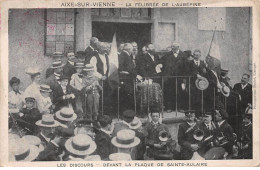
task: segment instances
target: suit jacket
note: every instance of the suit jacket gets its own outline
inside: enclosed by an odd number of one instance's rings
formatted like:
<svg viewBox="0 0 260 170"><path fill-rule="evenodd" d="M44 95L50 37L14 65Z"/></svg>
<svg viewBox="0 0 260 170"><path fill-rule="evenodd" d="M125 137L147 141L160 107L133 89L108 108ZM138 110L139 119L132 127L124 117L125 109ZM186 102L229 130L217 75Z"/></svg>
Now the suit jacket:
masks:
<svg viewBox="0 0 260 170"><path fill-rule="evenodd" d="M49 142L46 146L44 150L43 151L39 153L37 160L38 161L60 161L59 155L62 154L63 150L59 147L58 147L51 142Z"/></svg>
<svg viewBox="0 0 260 170"><path fill-rule="evenodd" d="M197 143L193 136L194 128L186 132L191 126L186 122L183 123L179 125L178 134L178 144L181 146L180 151L180 156L182 160L189 160L192 158L194 151L190 148L191 144L193 144Z"/></svg>
<svg viewBox="0 0 260 170"><path fill-rule="evenodd" d="M229 154L232 154L233 152L233 147L234 141L233 130L231 126L229 125L227 121L225 121L219 126L217 122L216 125L217 128L216 131L216 136L218 137L222 137L222 136L226 137L226 138L228 142L228 143L222 146Z"/></svg>
<svg viewBox="0 0 260 170"><path fill-rule="evenodd" d="M20 119L17 119L17 124L20 126L25 129L28 129L30 132L27 133L30 134L35 135L33 134L37 133L38 128L35 124L37 121L41 119L42 115L41 115L39 110L36 108L29 109L25 108L23 108L20 112L24 114ZM20 120L22 121L19 121Z"/></svg>
<svg viewBox="0 0 260 170"><path fill-rule="evenodd" d="M188 63L189 67L189 75L193 76L197 76L195 75L200 74L201 76L205 76L205 72L204 72L206 68L206 65L205 64L201 59L200 62L199 66L196 65L194 61L195 60L191 60L188 62L189 64Z"/></svg>
<svg viewBox="0 0 260 170"><path fill-rule="evenodd" d="M173 76L182 75L183 69L184 59L184 55L182 51L179 51L178 55L175 57L172 51L171 51L161 58L161 61L160 61L163 66L162 70L162 74L165 76Z"/></svg>
<svg viewBox="0 0 260 170"><path fill-rule="evenodd" d="M124 51L119 55L118 62L119 60L119 74L121 71L125 71L129 73L129 75L120 74L120 78L135 78L136 76L135 66L132 60L130 55L126 54L128 53Z"/></svg>
<svg viewBox="0 0 260 170"><path fill-rule="evenodd" d="M233 90L237 95L238 97L238 93L241 97L241 101L238 100L241 108L242 113L244 114L246 108L249 102L250 103L252 104L252 85L248 83L248 84L243 90L242 87L241 83L238 83L234 85Z"/></svg>
<svg viewBox="0 0 260 170"><path fill-rule="evenodd" d="M76 106L75 105L75 98L73 99L69 98L71 99L63 99L63 97L64 95L69 94L74 94L76 98L78 94L77 95L77 90L72 87L73 86L67 85L66 90L66 94L64 94L64 93L60 85L55 88L54 87L53 94L53 102L55 106L55 111L61 110L59 109L66 106L68 106L69 103L72 104L72 105L75 111Z"/></svg>
<svg viewBox="0 0 260 170"><path fill-rule="evenodd" d="M76 68L67 61L66 65L63 67L63 74L70 77L75 73L76 73Z"/></svg>
<svg viewBox="0 0 260 170"><path fill-rule="evenodd" d="M153 77L157 76L156 70L155 69L157 65L158 63L159 65L159 57L156 53L154 56L154 60L153 61L151 57L148 53L143 56L142 57L139 61L140 63L139 74L143 77Z"/></svg>
<svg viewBox="0 0 260 170"><path fill-rule="evenodd" d="M46 71L46 75L45 73L46 79L51 76L54 72L54 69L52 68L47 68Z"/></svg>
<svg viewBox="0 0 260 170"><path fill-rule="evenodd" d="M59 84L54 74L53 74L46 79L46 84L49 85L52 90L54 90L58 85L59 87Z"/></svg>
<svg viewBox="0 0 260 170"><path fill-rule="evenodd" d="M92 57L95 57L97 61L96 66L98 74L99 73L103 76L108 76L109 70L109 59L106 53L105 55L107 70L105 73L103 67L104 64L101 59L98 52L94 52Z"/></svg>
<svg viewBox="0 0 260 170"><path fill-rule="evenodd" d="M95 139L96 145L97 143L97 148L96 153L100 156L102 160L106 160L108 159L110 154L112 153L112 149L111 138L109 135L104 132L100 130L96 133Z"/></svg>

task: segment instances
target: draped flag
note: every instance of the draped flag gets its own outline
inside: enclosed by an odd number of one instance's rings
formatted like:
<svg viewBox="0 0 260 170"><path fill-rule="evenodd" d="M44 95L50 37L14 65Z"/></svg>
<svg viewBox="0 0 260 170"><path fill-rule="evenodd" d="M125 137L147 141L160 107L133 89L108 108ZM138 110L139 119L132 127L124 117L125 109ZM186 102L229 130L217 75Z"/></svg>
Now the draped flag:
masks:
<svg viewBox="0 0 260 170"><path fill-rule="evenodd" d="M118 62L118 54L116 38L116 32L113 37L111 48L109 56L109 71L108 78L110 87L113 89L117 87L118 87L119 83L119 78L118 69L119 65Z"/></svg>
<svg viewBox="0 0 260 170"><path fill-rule="evenodd" d="M214 70L215 71L219 74L220 74L221 68L221 58L220 51L217 39L216 35L215 37L216 28L213 34L212 40L210 45L208 54L206 58L206 61L210 69Z"/></svg>

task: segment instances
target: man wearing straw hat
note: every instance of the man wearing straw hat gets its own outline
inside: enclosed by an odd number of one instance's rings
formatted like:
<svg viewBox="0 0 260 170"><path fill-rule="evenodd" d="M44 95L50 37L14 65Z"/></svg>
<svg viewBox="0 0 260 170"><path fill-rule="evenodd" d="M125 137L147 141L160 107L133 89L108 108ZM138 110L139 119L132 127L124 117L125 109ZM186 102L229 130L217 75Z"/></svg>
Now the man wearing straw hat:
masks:
<svg viewBox="0 0 260 170"><path fill-rule="evenodd" d="M44 114L46 115L43 115L41 120L39 120L35 123L40 129L40 131L38 135L37 135L41 140L42 143L45 148L49 142L54 138L53 134L55 130L56 127L60 126L60 123L54 119L53 115L49 114Z"/></svg>
<svg viewBox="0 0 260 170"><path fill-rule="evenodd" d="M40 90L41 96L39 96L38 101L38 107L41 114L47 114L52 113L52 112L54 105L53 105L50 97L50 93L53 91L51 90L49 85L42 84L40 87Z"/></svg>
<svg viewBox="0 0 260 170"><path fill-rule="evenodd" d="M133 130L127 129L122 129L124 130L120 130L115 137L112 138L111 142L113 146L117 148L117 152L120 153L126 153L132 155L130 156L134 156L132 154L133 148L137 146L140 142L140 140L139 138L135 136L135 132ZM134 158L132 157L132 159L136 159Z"/></svg>
<svg viewBox="0 0 260 170"><path fill-rule="evenodd" d="M67 151L67 159L80 158L84 159L85 158L90 155L94 153L97 147L95 142L94 142L90 136L83 134L78 134L73 137L69 138L65 143L65 147Z"/></svg>
<svg viewBox="0 0 260 170"><path fill-rule="evenodd" d="M54 71L52 75L51 75L47 78L45 83L50 86L50 87L53 91L59 84L58 82L63 71L63 66L64 66L60 60L53 62L51 67L53 70Z"/></svg>
<svg viewBox="0 0 260 170"><path fill-rule="evenodd" d="M76 74L76 70L74 66L77 59L76 58L74 53L73 52L69 52L67 55L68 60L67 61L67 62L63 68L63 74L69 77L71 77L75 72Z"/></svg>
<svg viewBox="0 0 260 170"><path fill-rule="evenodd" d="M62 61L63 54L61 53L63 52L54 52L52 56L54 62L57 61ZM53 70L52 66L46 69L45 77L46 79L54 73L54 68Z"/></svg>

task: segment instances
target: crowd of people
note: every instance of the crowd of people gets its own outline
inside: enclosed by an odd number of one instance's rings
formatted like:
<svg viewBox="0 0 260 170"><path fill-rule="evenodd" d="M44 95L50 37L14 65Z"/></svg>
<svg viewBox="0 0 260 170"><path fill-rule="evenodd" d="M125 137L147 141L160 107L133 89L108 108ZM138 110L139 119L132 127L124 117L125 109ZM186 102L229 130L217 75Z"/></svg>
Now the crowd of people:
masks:
<svg viewBox="0 0 260 170"><path fill-rule="evenodd" d="M66 65L62 61L64 54L56 51L53 55L53 63L46 71L44 81L42 82L42 70L31 66L25 71L31 78L32 82L23 92L19 90L20 78L12 77L9 82L11 89L8 96L9 112L9 159L16 161L103 160L143 160L152 159L156 160L223 159L232 159L237 158L252 159L252 87L249 83L250 75L244 73L240 82L232 88L229 82L228 69L222 68L220 61L213 57L208 55L205 60L200 60L201 51L197 49L193 51L181 51L178 43L174 43L169 52L160 57L156 52L153 44L146 44L139 53L137 42L118 44L118 64L119 81L120 93L114 89L115 82L110 81L109 75L111 43L101 42L96 38L92 37L86 51L70 52L66 54L67 58ZM140 120L136 110L136 86L149 90L144 93L157 93L162 98L148 96L148 121L144 122ZM172 137L172 133L167 125L162 123L162 113L164 109L169 113L173 110L185 113L185 120L179 126L176 140ZM114 122L115 114L118 110L122 121ZM181 147L179 152L177 144Z"/></svg>

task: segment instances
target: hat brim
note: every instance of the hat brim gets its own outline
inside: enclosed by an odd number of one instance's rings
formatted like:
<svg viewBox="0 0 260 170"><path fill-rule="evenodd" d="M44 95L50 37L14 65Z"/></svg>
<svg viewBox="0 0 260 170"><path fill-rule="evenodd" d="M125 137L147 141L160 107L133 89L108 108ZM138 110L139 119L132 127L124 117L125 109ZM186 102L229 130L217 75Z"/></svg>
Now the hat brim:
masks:
<svg viewBox="0 0 260 170"><path fill-rule="evenodd" d="M196 87L200 90L206 90L208 88L209 84L208 80L203 78L204 79L198 79L200 78L196 79L195 83ZM199 86L199 81L202 80L206 82L206 84L204 88L203 88Z"/></svg>
<svg viewBox="0 0 260 170"><path fill-rule="evenodd" d="M53 91L51 89L47 90L44 90L40 89L40 91L45 92L51 93Z"/></svg>
<svg viewBox="0 0 260 170"><path fill-rule="evenodd" d="M65 64L62 64L62 65L54 67L53 66L49 67L54 69L55 68L60 68L65 66Z"/></svg>
<svg viewBox="0 0 260 170"><path fill-rule="evenodd" d="M29 147L30 151L28 156L24 159L23 160L19 160L19 162L30 162L34 160L38 157L39 153L39 151L38 147L34 146L35 145L30 145Z"/></svg>
<svg viewBox="0 0 260 170"><path fill-rule="evenodd" d="M117 142L116 137L115 137L113 138L112 138L111 142L115 147L120 148L124 148L124 149L128 148L132 148L136 146L140 143L140 139L136 137L135 137L133 142L129 144L122 144Z"/></svg>
<svg viewBox="0 0 260 170"><path fill-rule="evenodd" d="M220 88L220 92L226 97L229 97L230 93L230 92L225 93L223 90L223 88Z"/></svg>
<svg viewBox="0 0 260 170"><path fill-rule="evenodd" d="M26 135L21 138L23 139L30 145L32 145L37 146L41 144L41 141L39 137L31 135Z"/></svg>
<svg viewBox="0 0 260 170"><path fill-rule="evenodd" d="M42 124L42 120L38 120L35 124L38 126L43 127L48 127L53 128L51 127L56 127L60 126L60 123L58 121L54 120L54 124L50 125Z"/></svg>
<svg viewBox="0 0 260 170"><path fill-rule="evenodd" d="M141 127L142 126L142 122L139 120L137 125L133 126L130 124L129 128L135 130Z"/></svg>
<svg viewBox="0 0 260 170"><path fill-rule="evenodd" d="M58 118L60 120L70 122L71 121L75 121L73 120L77 119L77 115L74 113L73 112L73 116L69 118L62 117L60 113L60 110L55 113L56 118Z"/></svg>
<svg viewBox="0 0 260 170"><path fill-rule="evenodd" d="M160 141L164 142L168 141L169 138L168 137L164 138L160 136L159 139Z"/></svg>
<svg viewBox="0 0 260 170"><path fill-rule="evenodd" d="M72 137L65 142L65 147L67 151L75 155L82 156L90 155L91 154L95 151L97 147L95 142L93 140L90 144L89 148L83 151L81 151L77 150L72 147L72 140L73 138Z"/></svg>

